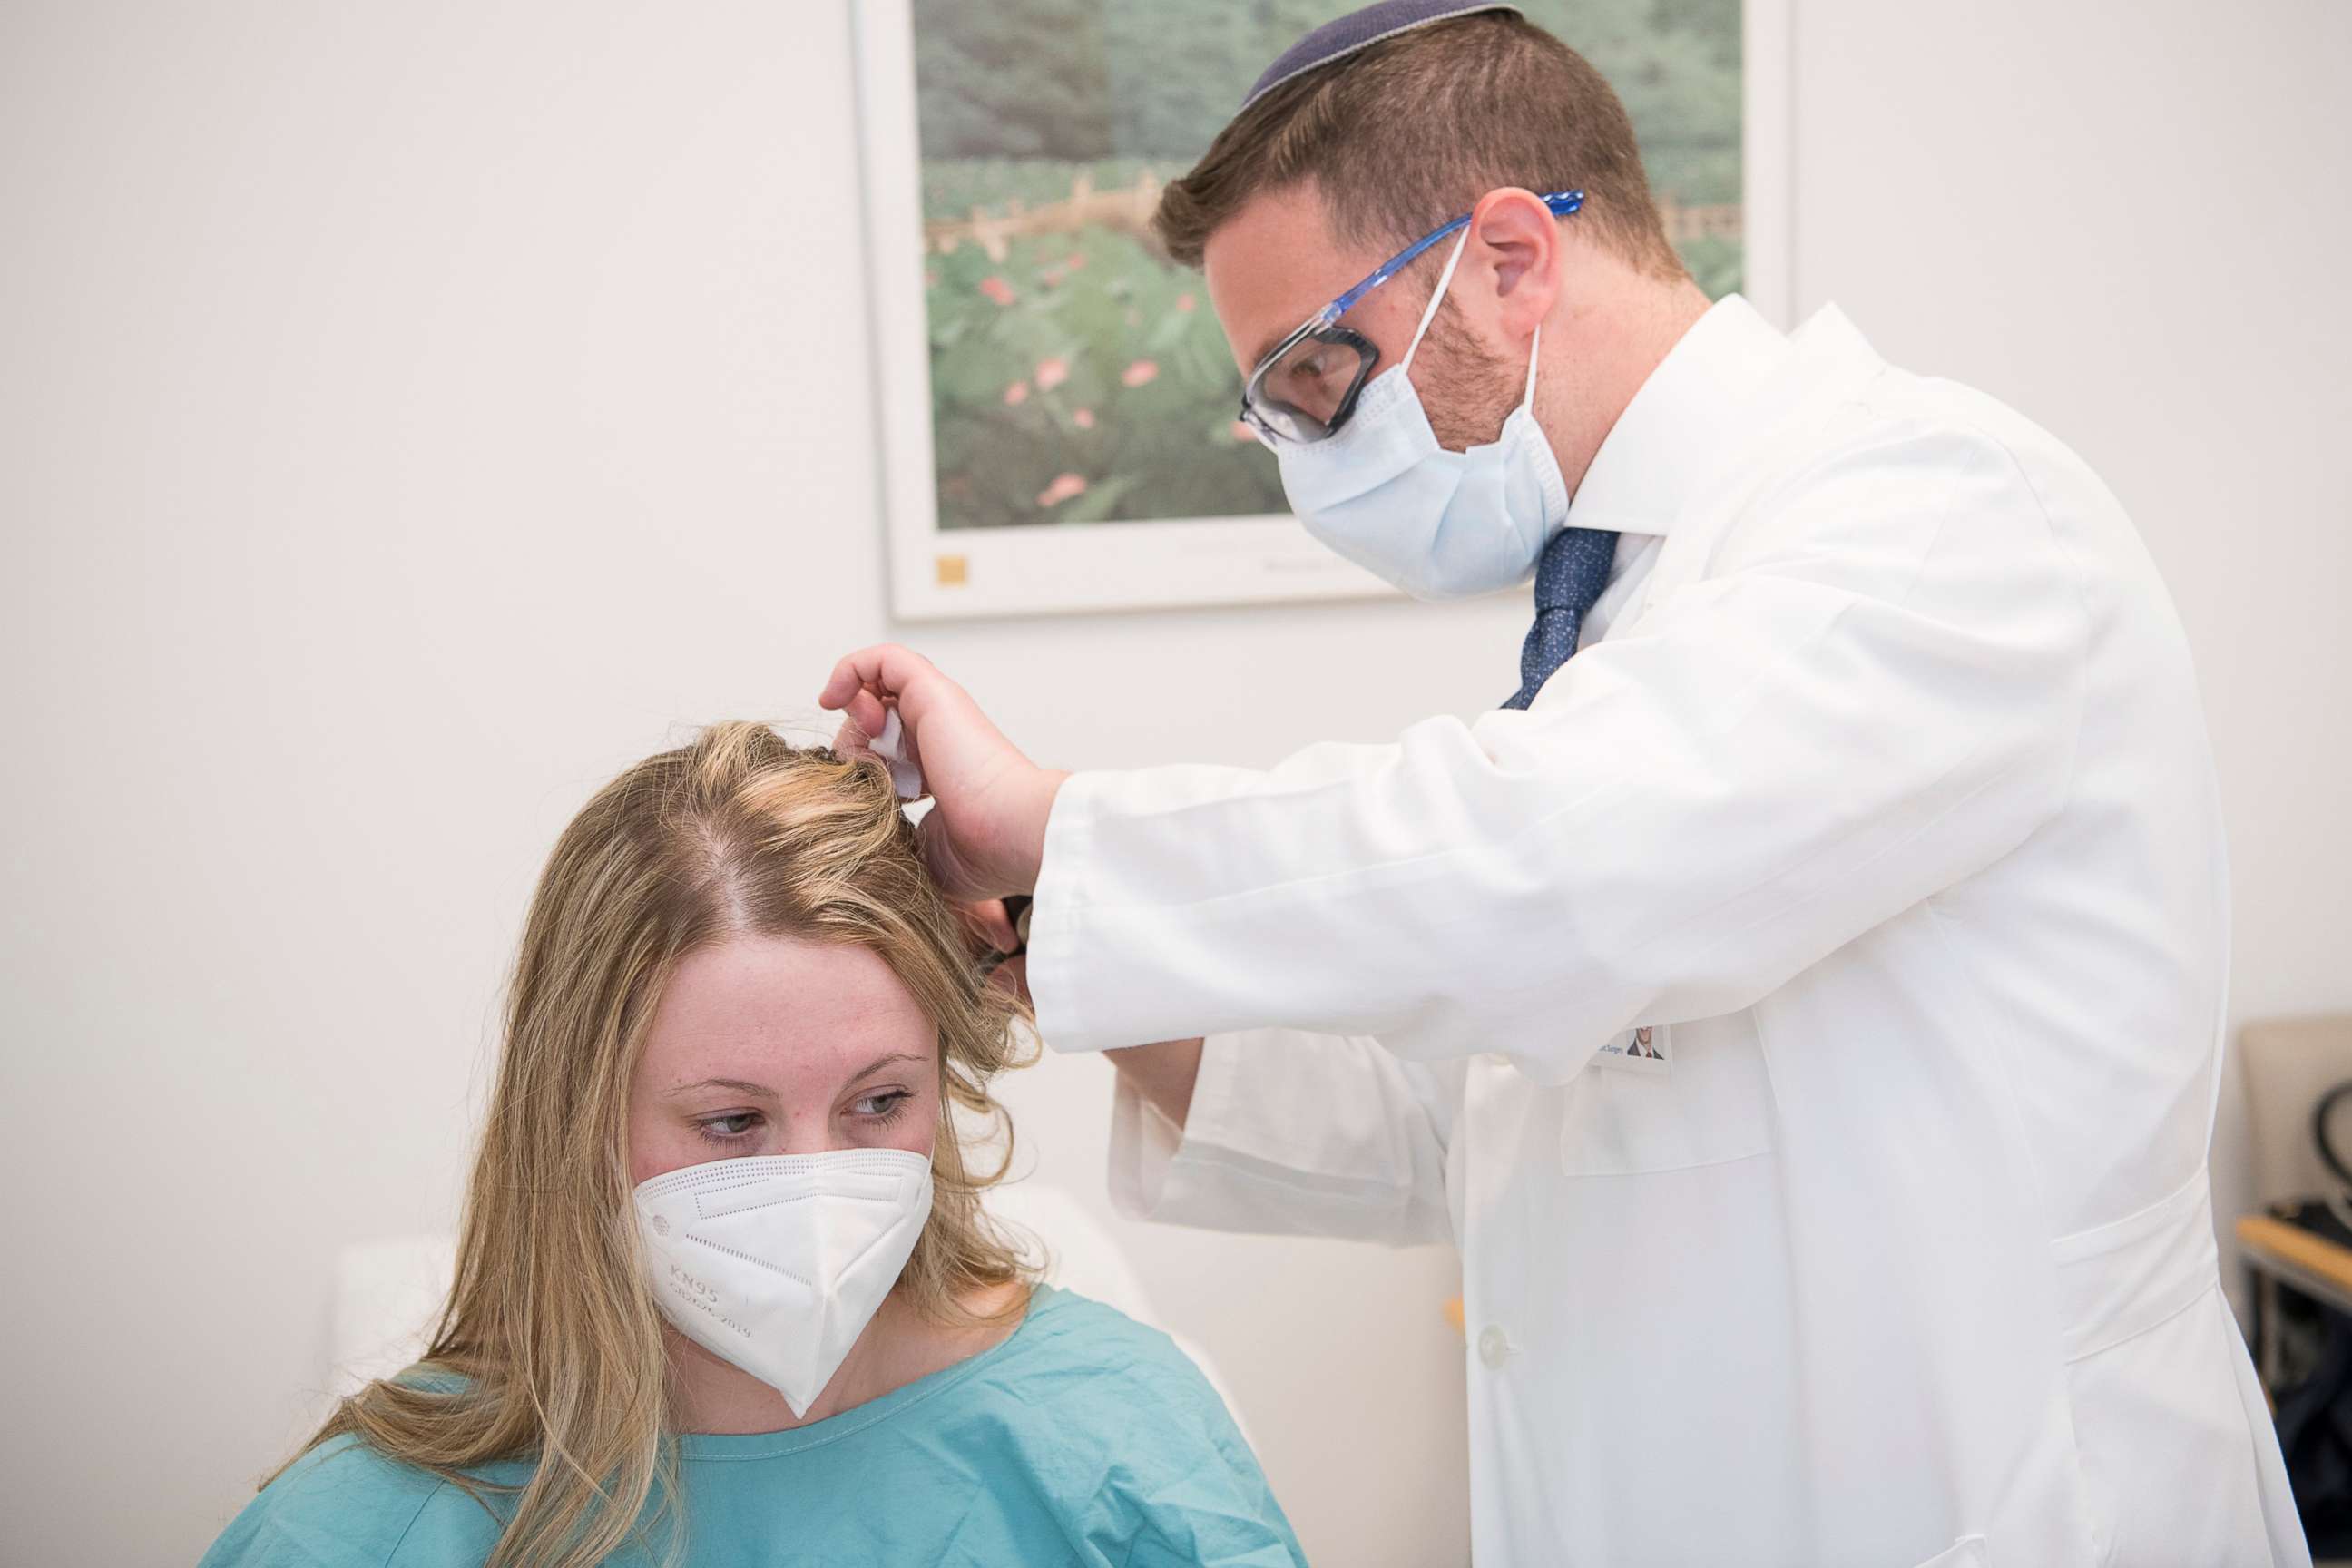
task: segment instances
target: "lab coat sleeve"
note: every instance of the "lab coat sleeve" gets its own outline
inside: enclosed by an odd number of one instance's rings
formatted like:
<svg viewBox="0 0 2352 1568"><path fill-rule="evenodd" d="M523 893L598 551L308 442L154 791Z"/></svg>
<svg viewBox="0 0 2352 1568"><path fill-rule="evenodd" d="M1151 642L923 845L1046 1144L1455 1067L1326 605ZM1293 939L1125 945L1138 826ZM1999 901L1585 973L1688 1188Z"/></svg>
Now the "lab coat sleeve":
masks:
<svg viewBox="0 0 2352 1568"><path fill-rule="evenodd" d="M1459 1099L1459 1066L1406 1063L1369 1039L1264 1030L1205 1038L1189 1112L1181 1129L1120 1078L1115 1098L1110 1183L1114 1205L1127 1216L1223 1230L1323 1236L1407 1246L1451 1237L1444 1178L1446 1146Z"/></svg>
<svg viewBox="0 0 2352 1568"><path fill-rule="evenodd" d="M1432 1061L1499 1049L1538 1081L1562 1081L1621 1028L1738 1012L1869 929L1989 866L2055 815L2067 787L2083 699L2088 618L2065 547L2008 450L1965 426L1868 424L1756 497L1714 543L1706 572L1561 668L1528 710L1425 721L1391 745L1309 748L1267 772L1192 767L1074 774L1052 811L1032 922L1030 979L1045 1037L1065 1051L1272 1026L1370 1037L1405 1058ZM1313 708L1272 680L1265 695L1311 722Z"/></svg>

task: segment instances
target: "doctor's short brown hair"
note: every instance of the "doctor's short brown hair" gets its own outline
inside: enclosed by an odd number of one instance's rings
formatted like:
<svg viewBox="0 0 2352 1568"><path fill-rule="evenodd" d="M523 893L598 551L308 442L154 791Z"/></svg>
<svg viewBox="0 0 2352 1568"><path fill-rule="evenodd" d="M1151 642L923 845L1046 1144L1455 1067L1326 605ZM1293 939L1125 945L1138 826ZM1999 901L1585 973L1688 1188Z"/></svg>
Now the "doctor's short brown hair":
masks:
<svg viewBox="0 0 2352 1568"><path fill-rule="evenodd" d="M1653 201L1630 119L1613 89L1591 63L1551 35L1512 13L1486 13L1417 28L1304 74L1271 90L1228 123L1196 166L1164 190L1151 226L1171 258L1198 268L1210 235L1260 194L1311 184L1323 195L1343 242L1397 249L1472 207L1490 189L1517 186L1537 193L1581 188L1588 200L1575 221L1602 245L1643 271L1669 279L1685 275Z"/></svg>

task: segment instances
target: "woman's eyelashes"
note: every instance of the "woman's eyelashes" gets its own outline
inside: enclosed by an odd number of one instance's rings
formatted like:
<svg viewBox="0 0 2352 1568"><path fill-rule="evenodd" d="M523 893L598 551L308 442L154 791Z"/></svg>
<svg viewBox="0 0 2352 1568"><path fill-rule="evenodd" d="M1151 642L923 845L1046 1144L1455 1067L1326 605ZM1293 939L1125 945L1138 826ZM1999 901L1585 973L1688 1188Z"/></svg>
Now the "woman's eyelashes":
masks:
<svg viewBox="0 0 2352 1568"><path fill-rule="evenodd" d="M902 1089L891 1089L866 1095L853 1102L852 1112L877 1126L887 1126L894 1122L903 1114L907 1102L912 1099L912 1091Z"/></svg>
<svg viewBox="0 0 2352 1568"><path fill-rule="evenodd" d="M758 1111L731 1111L698 1119L696 1125L700 1135L713 1144L732 1145L749 1142L765 1120Z"/></svg>

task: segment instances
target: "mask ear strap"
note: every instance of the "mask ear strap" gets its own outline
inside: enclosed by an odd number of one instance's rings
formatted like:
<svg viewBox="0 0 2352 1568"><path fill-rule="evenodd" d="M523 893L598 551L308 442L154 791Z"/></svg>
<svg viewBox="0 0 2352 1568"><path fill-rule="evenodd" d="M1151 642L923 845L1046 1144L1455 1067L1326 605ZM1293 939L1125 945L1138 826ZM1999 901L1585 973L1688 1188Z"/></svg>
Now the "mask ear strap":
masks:
<svg viewBox="0 0 2352 1568"><path fill-rule="evenodd" d="M1531 345L1530 357L1526 384L1523 394L1523 406L1532 407L1532 399L1536 385L1539 358L1541 322L1538 322L1534 330Z"/></svg>
<svg viewBox="0 0 2352 1568"><path fill-rule="evenodd" d="M1470 236L1469 225L1465 224L1463 234L1451 252L1400 366L1408 372L1413 358L1444 296L1460 258Z"/></svg>

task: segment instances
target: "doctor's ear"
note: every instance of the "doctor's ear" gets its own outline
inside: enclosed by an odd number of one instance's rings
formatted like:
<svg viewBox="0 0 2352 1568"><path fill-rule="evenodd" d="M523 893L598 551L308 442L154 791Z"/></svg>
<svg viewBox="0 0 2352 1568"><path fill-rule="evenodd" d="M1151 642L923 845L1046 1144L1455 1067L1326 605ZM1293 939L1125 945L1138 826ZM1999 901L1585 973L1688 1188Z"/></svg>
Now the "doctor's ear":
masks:
<svg viewBox="0 0 2352 1568"><path fill-rule="evenodd" d="M1523 342L1548 315L1561 286L1565 253L1556 218L1538 195L1512 186L1489 192L1473 209L1470 226L1477 257L1493 279L1496 323L1509 338Z"/></svg>

